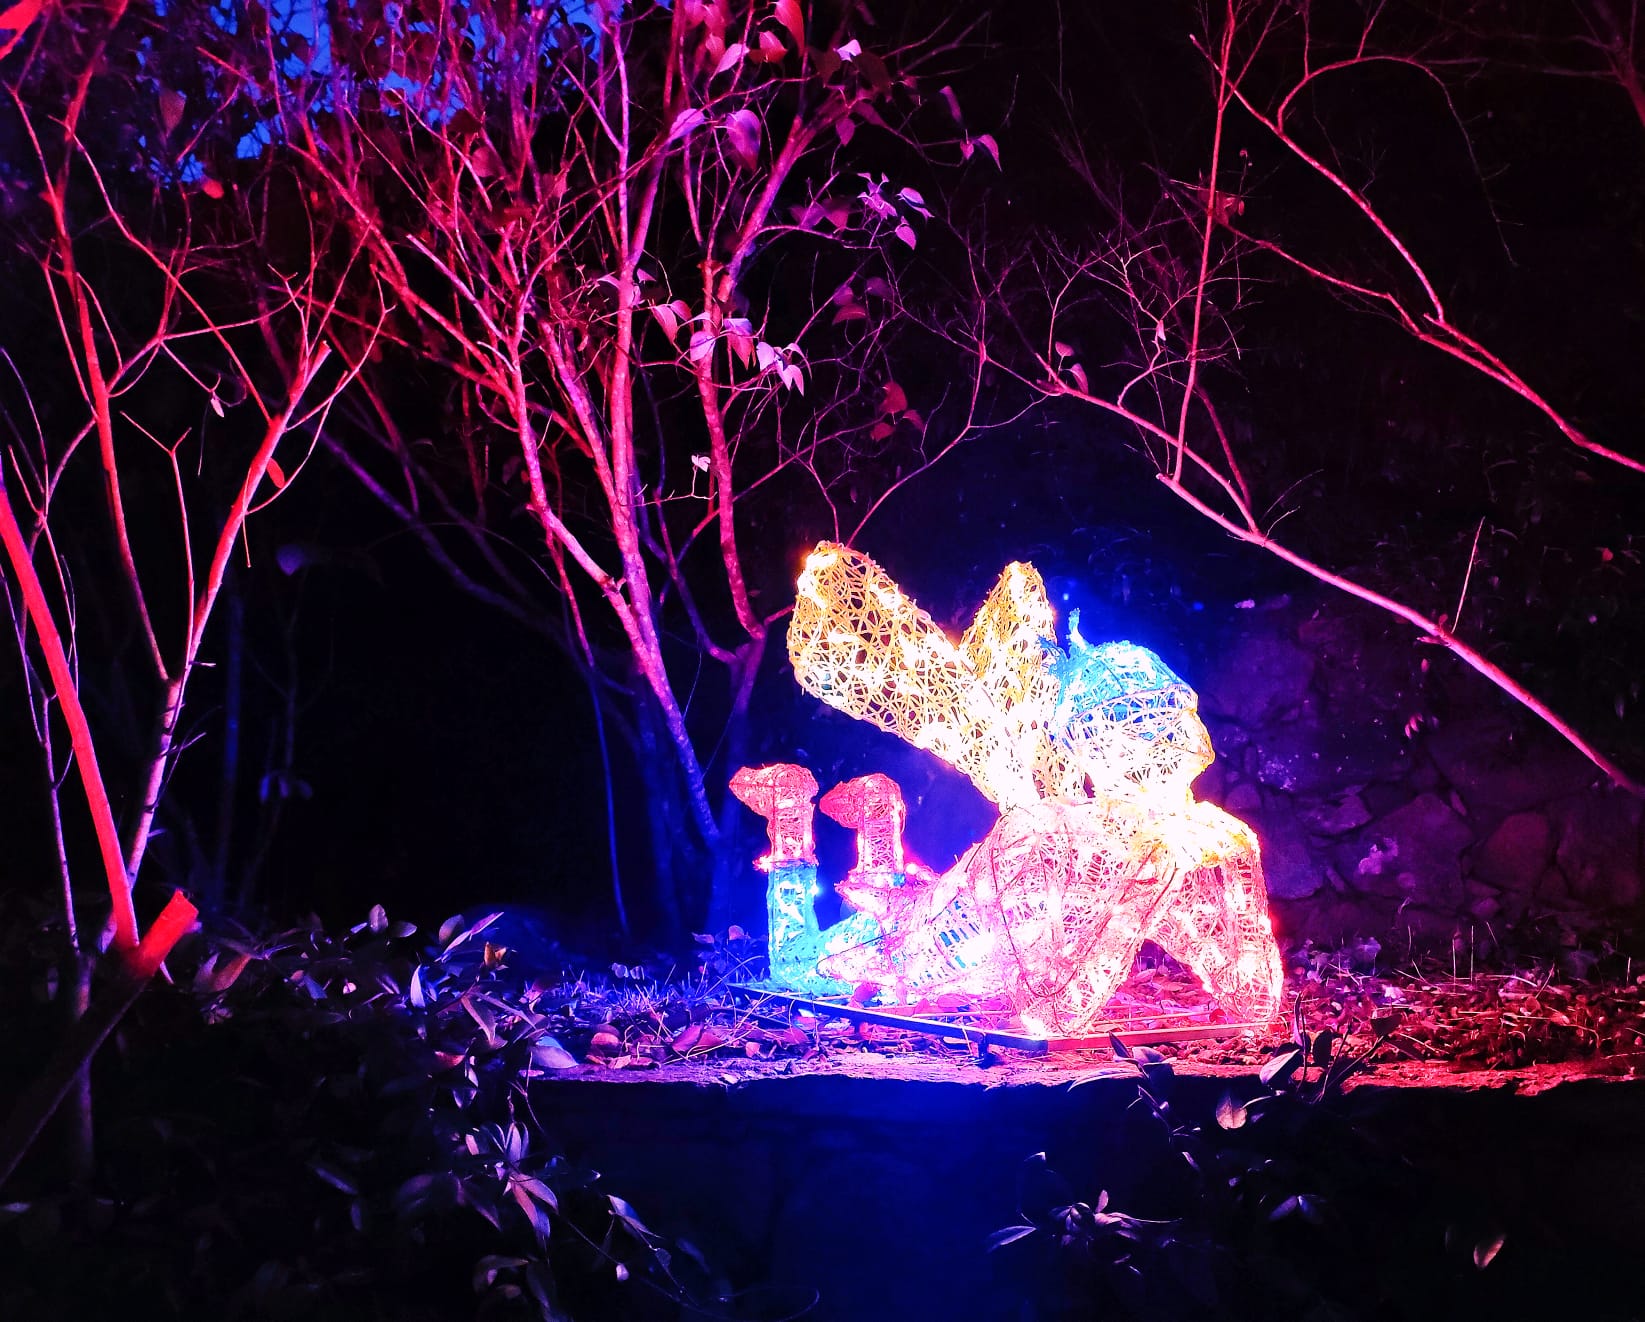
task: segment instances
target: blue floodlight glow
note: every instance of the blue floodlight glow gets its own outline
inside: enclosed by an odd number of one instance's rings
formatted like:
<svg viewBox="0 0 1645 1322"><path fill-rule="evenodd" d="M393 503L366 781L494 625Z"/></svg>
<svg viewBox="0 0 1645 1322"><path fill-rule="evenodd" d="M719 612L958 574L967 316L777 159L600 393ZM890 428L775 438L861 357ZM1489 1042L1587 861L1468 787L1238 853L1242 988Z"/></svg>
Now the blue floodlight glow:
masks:
<svg viewBox="0 0 1645 1322"><path fill-rule="evenodd" d="M1137 737L1150 741L1163 730L1170 739L1173 726L1161 723L1159 717L1193 702L1192 690L1154 651L1125 640L1091 646L1079 631L1079 611L1070 614L1068 652L1046 643L1046 669L1058 680L1059 690L1052 726L1064 736L1092 716L1130 729Z"/></svg>

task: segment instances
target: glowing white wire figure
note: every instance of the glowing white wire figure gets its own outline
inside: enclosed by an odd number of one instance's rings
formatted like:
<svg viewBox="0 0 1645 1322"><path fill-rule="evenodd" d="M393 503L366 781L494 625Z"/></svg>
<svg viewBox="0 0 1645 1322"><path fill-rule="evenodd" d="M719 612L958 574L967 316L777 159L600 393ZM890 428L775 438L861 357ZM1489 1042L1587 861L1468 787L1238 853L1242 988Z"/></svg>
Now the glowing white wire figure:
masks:
<svg viewBox="0 0 1645 1322"><path fill-rule="evenodd" d="M871 838L840 890L858 911L841 924L821 932L807 897L803 914L772 913L772 976L798 990L823 991L874 981L903 999L943 991L1006 997L1030 1032L1076 1035L1091 1028L1148 938L1193 969L1228 1014L1263 1021L1278 1011L1283 971L1269 920L1258 846L1249 826L1192 796L1191 784L1215 756L1193 692L1152 651L1129 643L1085 644L1074 615L1066 654L1055 647L1055 616L1037 571L1025 564L1009 565L961 640L951 640L870 558L825 542L806 561L787 638L798 682L825 702L929 750L969 777L1003 812L990 832L941 877L903 860L901 798L887 777L867 777L830 792L822 806ZM809 817L816 782L802 768L783 765L739 772L732 786L770 825L772 894L816 886ZM785 827L758 785L787 785Z"/></svg>

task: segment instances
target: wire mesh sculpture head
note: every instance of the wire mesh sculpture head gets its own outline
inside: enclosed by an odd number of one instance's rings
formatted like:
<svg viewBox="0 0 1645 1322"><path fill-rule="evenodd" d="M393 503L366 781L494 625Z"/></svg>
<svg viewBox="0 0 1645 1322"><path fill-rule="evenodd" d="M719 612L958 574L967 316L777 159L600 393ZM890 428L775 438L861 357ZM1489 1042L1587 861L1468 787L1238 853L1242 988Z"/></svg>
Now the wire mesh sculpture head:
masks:
<svg viewBox="0 0 1645 1322"><path fill-rule="evenodd" d="M1198 695L1151 650L1125 641L1088 645L1079 634L1079 611L1070 617L1070 645L1066 654L1053 650L1047 667L1058 682L1059 693L1052 719L1053 734L1068 746L1074 763L1093 778L1093 790L1114 794L1126 793L1127 786L1186 795L1193 780L1215 760L1209 733L1198 714Z"/></svg>

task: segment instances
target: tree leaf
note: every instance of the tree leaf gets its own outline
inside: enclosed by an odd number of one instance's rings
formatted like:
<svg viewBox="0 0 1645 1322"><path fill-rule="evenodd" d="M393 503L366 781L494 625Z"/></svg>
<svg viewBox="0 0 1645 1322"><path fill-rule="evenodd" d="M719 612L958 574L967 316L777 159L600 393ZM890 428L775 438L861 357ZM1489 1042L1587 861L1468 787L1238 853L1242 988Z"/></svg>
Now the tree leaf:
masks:
<svg viewBox="0 0 1645 1322"><path fill-rule="evenodd" d="M288 482L288 478L280 464L271 456L268 461L266 471L276 490L283 490Z"/></svg>
<svg viewBox="0 0 1645 1322"><path fill-rule="evenodd" d="M922 195L912 187L905 187L899 191L899 197L914 210L929 219L931 213L924 203Z"/></svg>
<svg viewBox="0 0 1645 1322"><path fill-rule="evenodd" d="M462 1199L462 1187L456 1175L449 1172L436 1172L411 1178L401 1185L394 1198L397 1215L403 1220L417 1220L433 1211L457 1205Z"/></svg>
<svg viewBox="0 0 1645 1322"><path fill-rule="evenodd" d="M312 1172L325 1183L352 1197L359 1197L359 1190L353 1181L333 1167L317 1160L311 1160L308 1164Z"/></svg>
<svg viewBox="0 0 1645 1322"><path fill-rule="evenodd" d="M917 237L911 225L904 221L897 225L894 232L896 237L904 242L912 249L917 246Z"/></svg>
<svg viewBox="0 0 1645 1322"><path fill-rule="evenodd" d="M243 952L237 954L225 964L219 965L211 975L209 984L212 992L220 994L231 987L251 961L252 955Z"/></svg>
<svg viewBox="0 0 1645 1322"><path fill-rule="evenodd" d="M988 1251L991 1252L1035 1233L1037 1226L1023 1224L1009 1226L993 1232L988 1239Z"/></svg>
<svg viewBox="0 0 1645 1322"><path fill-rule="evenodd" d="M1300 1216L1311 1224L1320 1224L1324 1219L1324 1205L1317 1195L1307 1194L1297 1194L1282 1201L1269 1215L1269 1221L1277 1221L1293 1216Z"/></svg>
<svg viewBox="0 0 1645 1322"><path fill-rule="evenodd" d="M793 41L796 49L803 51L805 46L804 18L798 0L777 0L775 7L775 17L785 27Z"/></svg>
<svg viewBox="0 0 1645 1322"><path fill-rule="evenodd" d="M502 917L502 911L495 911L458 933L447 942L442 949L442 957L451 953L457 946L486 929L498 919ZM459 914L442 927L442 934L446 926L463 920Z"/></svg>
<svg viewBox="0 0 1645 1322"><path fill-rule="evenodd" d="M855 58L853 66L876 94L885 95L891 90L892 84L888 67L882 58L870 51L861 51ZM870 107L863 103L860 108L865 117L875 122L880 122Z"/></svg>
<svg viewBox="0 0 1645 1322"><path fill-rule="evenodd" d="M1474 1245L1472 1257L1476 1269L1483 1270L1490 1265L1505 1244L1505 1235L1496 1233Z"/></svg>
<svg viewBox="0 0 1645 1322"><path fill-rule="evenodd" d="M551 1210L558 1211L558 1199L553 1190L541 1180L526 1176L517 1176L515 1180L516 1187L524 1189L533 1199Z"/></svg>
<svg viewBox="0 0 1645 1322"><path fill-rule="evenodd" d="M1261 1068L1258 1075L1260 1081L1265 1085L1271 1085L1278 1078L1287 1073L1301 1062L1301 1051L1299 1047L1292 1046L1289 1050L1284 1051L1270 1058Z"/></svg>
<svg viewBox="0 0 1645 1322"><path fill-rule="evenodd" d="M1224 1093L1217 1104L1215 1114L1219 1126L1226 1130L1238 1129L1244 1125L1248 1117L1247 1107L1235 1101L1230 1094Z"/></svg>
<svg viewBox="0 0 1645 1322"><path fill-rule="evenodd" d="M762 132L760 120L751 110L745 108L734 112L726 121L726 134L733 153L741 165L751 170L758 166Z"/></svg>
<svg viewBox="0 0 1645 1322"><path fill-rule="evenodd" d="M527 1265L529 1259L499 1255L486 1255L478 1260L475 1265L472 1279L474 1292L482 1292L492 1286L500 1272L519 1268Z"/></svg>
<svg viewBox="0 0 1645 1322"><path fill-rule="evenodd" d="M673 341L681 321L670 304L654 304L652 308L653 314L666 337Z"/></svg>
<svg viewBox="0 0 1645 1322"><path fill-rule="evenodd" d="M666 141L671 143L684 137L703 125L705 118L704 112L698 107L687 107L677 114L670 127Z"/></svg>
<svg viewBox="0 0 1645 1322"><path fill-rule="evenodd" d="M716 64L712 77L716 77L739 64L748 53L748 48L746 44L738 42L727 47Z"/></svg>
<svg viewBox="0 0 1645 1322"><path fill-rule="evenodd" d="M159 92L159 106L163 138L168 138L175 132L182 118L187 102L187 96L171 88L162 86Z"/></svg>
<svg viewBox="0 0 1645 1322"><path fill-rule="evenodd" d="M531 1223L540 1243L550 1237L550 1224L546 1212L518 1182L510 1182L509 1193Z"/></svg>

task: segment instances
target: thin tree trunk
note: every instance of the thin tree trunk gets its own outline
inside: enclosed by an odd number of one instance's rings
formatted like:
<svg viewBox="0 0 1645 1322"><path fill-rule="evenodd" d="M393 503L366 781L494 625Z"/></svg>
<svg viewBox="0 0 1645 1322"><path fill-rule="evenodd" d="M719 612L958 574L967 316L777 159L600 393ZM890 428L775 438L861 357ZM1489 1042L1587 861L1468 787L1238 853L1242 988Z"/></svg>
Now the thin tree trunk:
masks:
<svg viewBox="0 0 1645 1322"><path fill-rule="evenodd" d="M599 678L590 668L585 674L594 712L597 737L601 759L605 804L608 856L614 906L620 932L626 938L630 936L630 926L622 884L617 836L613 774L602 699L599 692Z"/></svg>
<svg viewBox="0 0 1645 1322"><path fill-rule="evenodd" d="M61 883L67 949L59 985L64 991L69 1034L74 1032L89 1010L93 964L81 945L62 820L59 776L50 724L51 702L42 689L39 695L39 725L54 849ZM69 1107L64 1126L65 1165L71 1182L84 1185L90 1178L95 1168L95 1129L90 1062L75 1077L67 1099Z"/></svg>
<svg viewBox="0 0 1645 1322"><path fill-rule="evenodd" d="M653 870L653 893L668 940L676 939L686 931L682 914L679 867L684 828L677 762L663 747L667 736L658 727L663 723L645 680L636 675L631 686L636 711L635 727L640 743L640 771L646 794L645 810L649 829Z"/></svg>
<svg viewBox="0 0 1645 1322"><path fill-rule="evenodd" d="M733 795L726 793L722 802L718 836L713 845L712 874L708 913L709 931L720 931L737 918L736 892L745 881L750 861L742 855L743 832L737 829L744 808ZM749 728L749 705L764 653L766 635L762 632L739 649L733 674L734 688L731 708L728 714L723 745L725 757L722 765L727 779L743 765L747 755Z"/></svg>
<svg viewBox="0 0 1645 1322"><path fill-rule="evenodd" d="M132 1005L178 941L193 926L198 911L177 891L140 941L115 962L115 976L95 1004L88 997L87 1010L63 1039L31 1084L19 1096L0 1131L0 1188L7 1182L62 1102L85 1076L98 1048Z"/></svg>
<svg viewBox="0 0 1645 1322"><path fill-rule="evenodd" d="M67 1098L68 1110L65 1117L66 1163L71 1182L82 1185L90 1181L95 1169L95 1124L92 1083L92 1064L89 1057L76 1074ZM73 986L69 1001L70 1012L67 1036L73 1036L85 1020L90 1008L94 961L77 948L68 964L73 976Z"/></svg>
<svg viewBox="0 0 1645 1322"><path fill-rule="evenodd" d="M181 715L187 667L166 684L157 718L151 756L139 803L139 811L128 835L124 856L127 887L133 887L151 835L154 819L169 769L171 755Z"/></svg>
<svg viewBox="0 0 1645 1322"><path fill-rule="evenodd" d="M220 900L230 892L228 880L239 773L244 661L244 601L237 589L230 592L227 603L227 631L224 687L224 738L219 782L215 840L211 880L215 898Z"/></svg>

